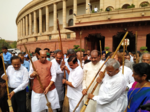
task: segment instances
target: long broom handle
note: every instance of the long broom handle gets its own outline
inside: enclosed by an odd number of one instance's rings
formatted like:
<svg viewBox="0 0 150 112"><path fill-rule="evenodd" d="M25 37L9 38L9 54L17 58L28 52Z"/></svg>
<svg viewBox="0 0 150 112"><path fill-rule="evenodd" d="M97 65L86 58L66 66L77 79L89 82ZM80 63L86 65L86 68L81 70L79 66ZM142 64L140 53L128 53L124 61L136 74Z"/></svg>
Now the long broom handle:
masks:
<svg viewBox="0 0 150 112"><path fill-rule="evenodd" d="M135 46L136 58L136 63L138 63L137 54L137 32L136 30L135 42Z"/></svg>
<svg viewBox="0 0 150 112"><path fill-rule="evenodd" d="M97 82L92 91L91 93L92 95L99 84L98 82ZM101 77L99 78L103 79L105 75L106 69L106 67ZM87 99L86 103L89 104L87 103L91 100L89 99Z"/></svg>
<svg viewBox="0 0 150 112"><path fill-rule="evenodd" d="M13 110L11 101L9 95L8 82L6 79L6 86L8 98L8 102L9 110L11 112L15 112ZM5 75L7 75L6 72L5 64L4 61L3 54L2 52L2 57L3 67Z"/></svg>
<svg viewBox="0 0 150 112"><path fill-rule="evenodd" d="M24 43L24 45L25 49L28 55L32 65L34 71L36 71L35 67L29 53L25 45ZM40 80L40 77L38 75L36 76L38 80L43 91L44 93L44 88ZM47 101L48 104L49 102L47 96L45 94L45 97Z"/></svg>
<svg viewBox="0 0 150 112"><path fill-rule="evenodd" d="M126 37L128 33L127 31L126 33L121 41L118 46L116 50L112 56L113 59L119 49L122 43ZM76 107L73 112L75 112L75 111L81 102L84 96L83 95ZM104 63L110 58L108 57ZM95 80L96 77L93 77L95 78L91 81ZM90 85L92 85L93 82L91 82ZM89 89L90 87L91 86L88 87ZM99 73L99 72L98 71L98 73ZM97 74L96 73L96 75L97 75Z"/></svg>
<svg viewBox="0 0 150 112"><path fill-rule="evenodd" d="M109 58L109 55L103 64L100 68L95 76L88 87L87 90L88 92L88 90L94 81L101 70ZM75 108L73 112L75 112L75 111L81 102L84 97L84 96L83 94L80 100Z"/></svg>
<svg viewBox="0 0 150 112"><path fill-rule="evenodd" d="M82 47L82 31L80 31L80 64L82 69L82 56L81 55L82 49L81 45Z"/></svg>
<svg viewBox="0 0 150 112"><path fill-rule="evenodd" d="M6 72L5 64L4 61L3 54L2 52L2 57L3 67L5 75L7 75ZM10 94L9 93L8 85L8 81L6 79L6 85L7 89L6 87L7 90L7 94ZM9 95L8 95L9 100L10 99Z"/></svg>
<svg viewBox="0 0 150 112"><path fill-rule="evenodd" d="M125 42L124 40L123 49L123 54L122 67L122 74L124 74L124 67L125 61L124 63L125 59L124 57L125 53Z"/></svg>
<svg viewBox="0 0 150 112"><path fill-rule="evenodd" d="M102 48L101 39L100 41L100 48L101 58L102 60Z"/></svg>
<svg viewBox="0 0 150 112"><path fill-rule="evenodd" d="M64 61L64 55L63 51L62 42L60 30L59 25L59 20L57 18L57 23L59 35L60 40L59 38L60 42L60 45L63 56L63 63ZM66 80L66 74L64 69L64 77Z"/></svg>

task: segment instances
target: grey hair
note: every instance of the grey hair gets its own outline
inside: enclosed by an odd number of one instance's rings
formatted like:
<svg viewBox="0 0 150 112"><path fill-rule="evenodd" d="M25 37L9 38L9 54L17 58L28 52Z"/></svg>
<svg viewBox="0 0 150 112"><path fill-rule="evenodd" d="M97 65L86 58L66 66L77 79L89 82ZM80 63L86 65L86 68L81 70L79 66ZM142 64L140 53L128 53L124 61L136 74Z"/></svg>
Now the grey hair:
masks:
<svg viewBox="0 0 150 112"><path fill-rule="evenodd" d="M76 53L73 49L69 49L68 51L67 49L67 54L75 54Z"/></svg>
<svg viewBox="0 0 150 112"><path fill-rule="evenodd" d="M120 63L116 60L111 58L111 59L108 60L106 64L106 67L111 66L116 70L117 69L119 69L120 65Z"/></svg>
<svg viewBox="0 0 150 112"><path fill-rule="evenodd" d="M142 63L142 60L143 56L147 54L150 55L150 53L144 53L140 56L139 63Z"/></svg>

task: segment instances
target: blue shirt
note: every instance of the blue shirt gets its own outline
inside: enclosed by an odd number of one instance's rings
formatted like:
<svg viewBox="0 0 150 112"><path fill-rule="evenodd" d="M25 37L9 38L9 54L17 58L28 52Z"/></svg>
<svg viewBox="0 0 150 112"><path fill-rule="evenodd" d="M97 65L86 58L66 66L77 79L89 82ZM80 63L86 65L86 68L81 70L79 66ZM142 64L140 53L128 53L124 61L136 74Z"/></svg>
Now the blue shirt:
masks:
<svg viewBox="0 0 150 112"><path fill-rule="evenodd" d="M72 70L69 65L68 62L68 58L66 58L65 59L64 58L65 64L69 70L70 72ZM69 76L66 70L66 78L68 81L68 76ZM78 63L80 66L80 61L78 59Z"/></svg>
<svg viewBox="0 0 150 112"><path fill-rule="evenodd" d="M8 52L6 53L7 54L3 53L4 63L10 65L11 63L11 57L12 57L11 53Z"/></svg>
<svg viewBox="0 0 150 112"><path fill-rule="evenodd" d="M24 60L24 63L21 65L24 66L28 71L29 72L30 63L28 61Z"/></svg>

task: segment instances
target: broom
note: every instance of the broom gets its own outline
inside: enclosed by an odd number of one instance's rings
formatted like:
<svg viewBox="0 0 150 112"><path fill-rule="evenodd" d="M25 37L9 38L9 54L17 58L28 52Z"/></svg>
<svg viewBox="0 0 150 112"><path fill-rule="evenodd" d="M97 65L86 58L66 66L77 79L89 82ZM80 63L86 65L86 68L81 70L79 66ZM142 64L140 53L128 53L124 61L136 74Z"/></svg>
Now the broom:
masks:
<svg viewBox="0 0 150 112"><path fill-rule="evenodd" d="M65 96L62 109L62 112L69 112L69 101L67 95L67 85L65 85ZM59 34L60 40L59 38L60 42L60 45L62 53L63 53L62 43L60 31L59 24L59 20L57 18L57 23ZM66 80L66 74L64 69L64 77ZM63 58L63 63L64 61L64 57ZM64 56L64 54L62 55Z"/></svg>
<svg viewBox="0 0 150 112"><path fill-rule="evenodd" d="M119 49L122 43L126 37L128 33L127 31L126 33L118 46L116 50L111 58L114 58L115 55ZM80 112L84 112L87 106L89 101L91 100L87 99L86 103L85 103ZM98 85L100 83L96 83L96 84L93 89L92 92L93 93ZM100 76L100 79L103 79L104 78L104 74L106 69L105 67L104 73ZM106 62L106 61L105 60L105 62Z"/></svg>
<svg viewBox="0 0 150 112"><path fill-rule="evenodd" d="M48 112L53 112L53 110L52 110L50 102L48 100L47 96L45 94L45 97L47 101ZM33 63L29 53L25 45L24 43L24 45L25 49L28 55L32 65L34 71L36 71L35 67ZM38 80L43 91L44 93L44 88L40 80L40 77L38 75L36 76Z"/></svg>
<svg viewBox="0 0 150 112"><path fill-rule="evenodd" d="M108 57L101 67L100 68L95 76L88 87L87 90L87 92L94 81L101 70L109 58L109 55ZM84 96L83 94L79 102L75 108L73 112L75 112L75 111L81 102L84 97Z"/></svg>
<svg viewBox="0 0 150 112"><path fill-rule="evenodd" d="M82 49L81 45L82 47L82 31L80 31L80 64L82 69L82 56L81 55Z"/></svg>
<svg viewBox="0 0 150 112"><path fill-rule="evenodd" d="M123 54L122 67L122 74L124 74L124 67L125 61L124 63L125 59L124 57L125 53L125 42L124 40L123 49Z"/></svg>
<svg viewBox="0 0 150 112"><path fill-rule="evenodd" d="M14 112L12 106L11 100L9 96L8 94L8 99L9 100L7 100L9 108L9 110L10 112ZM2 53L2 57L3 67L5 74L6 75L7 75L6 72L4 61L3 55ZM7 95L8 93L9 94L8 81L6 79L6 83Z"/></svg>

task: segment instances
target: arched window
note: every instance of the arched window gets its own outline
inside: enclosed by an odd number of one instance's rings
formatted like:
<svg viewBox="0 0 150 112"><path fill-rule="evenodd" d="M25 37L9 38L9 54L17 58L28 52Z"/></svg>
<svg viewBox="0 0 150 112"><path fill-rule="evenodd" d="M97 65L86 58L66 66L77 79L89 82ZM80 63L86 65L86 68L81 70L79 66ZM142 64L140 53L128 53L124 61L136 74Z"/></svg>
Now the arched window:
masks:
<svg viewBox="0 0 150 112"><path fill-rule="evenodd" d="M124 4L122 7L122 9L126 9L131 5L127 4Z"/></svg>
<svg viewBox="0 0 150 112"><path fill-rule="evenodd" d="M115 9L111 6L108 6L106 9L106 11L111 11Z"/></svg>
<svg viewBox="0 0 150 112"><path fill-rule="evenodd" d="M150 3L146 1L144 3L143 1L140 5L140 7L145 7L150 6Z"/></svg>
<svg viewBox="0 0 150 112"><path fill-rule="evenodd" d="M70 19L68 22L68 26L73 26L73 19Z"/></svg>
<svg viewBox="0 0 150 112"><path fill-rule="evenodd" d="M69 11L69 15L72 15L73 13L73 9L70 9Z"/></svg>

